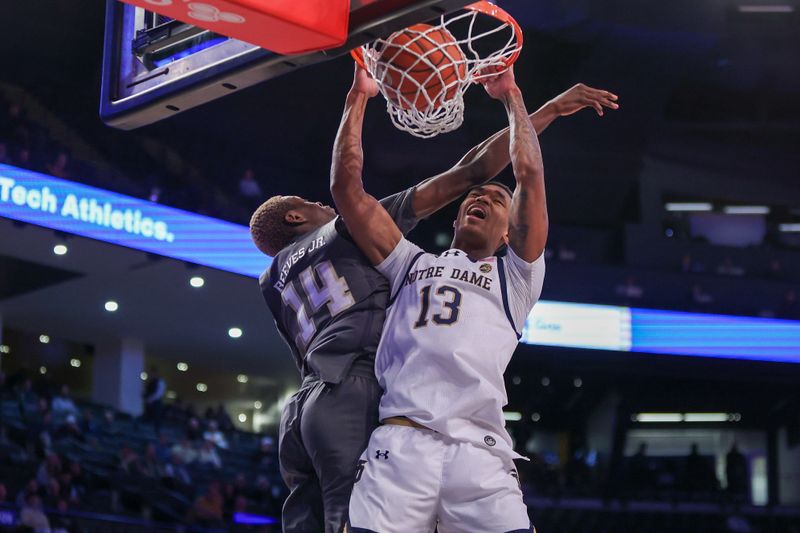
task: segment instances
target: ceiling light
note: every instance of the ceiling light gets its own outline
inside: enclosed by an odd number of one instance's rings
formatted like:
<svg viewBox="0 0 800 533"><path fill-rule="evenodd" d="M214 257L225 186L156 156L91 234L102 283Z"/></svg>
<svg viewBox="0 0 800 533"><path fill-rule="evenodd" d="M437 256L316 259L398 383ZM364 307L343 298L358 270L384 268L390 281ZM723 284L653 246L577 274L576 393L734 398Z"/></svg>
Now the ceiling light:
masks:
<svg viewBox="0 0 800 533"><path fill-rule="evenodd" d="M61 256L65 255L68 251L68 249L66 245L62 244L56 244L53 249L53 253L56 255Z"/></svg>
<svg viewBox="0 0 800 533"><path fill-rule="evenodd" d="M175 399L177 398L177 394L176 392L172 390L168 390L166 394L166 397L169 399Z"/></svg>
<svg viewBox="0 0 800 533"><path fill-rule="evenodd" d="M581 378L578 377L574 379L573 382L574 387L578 388L582 387L582 385L583 383Z"/></svg>
<svg viewBox="0 0 800 533"><path fill-rule="evenodd" d="M148 375L147 372L141 372L140 374L140 378L142 381L146 381L148 379Z"/></svg>
<svg viewBox="0 0 800 533"><path fill-rule="evenodd" d="M260 401L255 401L253 405L254 407L254 409L261 409L262 407L262 402Z"/></svg>
<svg viewBox="0 0 800 533"><path fill-rule="evenodd" d="M683 421L683 415L680 413L641 413L633 415L633 421L644 423L658 423L681 422Z"/></svg>
<svg viewBox="0 0 800 533"><path fill-rule="evenodd" d="M505 412L504 410L503 414L506 421L517 421L521 420L522 416L520 412L515 412L511 411Z"/></svg>
<svg viewBox="0 0 800 533"><path fill-rule="evenodd" d="M192 287L197 288L203 287L205 282L204 283L204 278L203 278L199 276L195 276L191 278L189 282Z"/></svg>
<svg viewBox="0 0 800 533"><path fill-rule="evenodd" d="M239 422L243 423L247 421L247 415L244 413L240 413L238 416L238 418Z"/></svg>
<svg viewBox="0 0 800 533"><path fill-rule="evenodd" d="M541 416L540 413L536 412L535 412L531 414L531 419L533 422L537 422L541 420Z"/></svg>
<svg viewBox="0 0 800 533"><path fill-rule="evenodd" d="M47 370L48 369L44 366L40 366L39 369L39 373L43 375L46 374Z"/></svg>
<svg viewBox="0 0 800 533"><path fill-rule="evenodd" d="M549 377L545 377L547 376L541 378L541 384L546 387L549 386L550 382L550 381Z"/></svg>
<svg viewBox="0 0 800 533"><path fill-rule="evenodd" d="M783 224L779 224L779 231L784 232L800 232L800 223L787 223Z"/></svg>
<svg viewBox="0 0 800 533"><path fill-rule="evenodd" d="M776 4L774 5L742 5L738 6L738 11L742 13L790 13L794 12L794 6L783 4Z"/></svg>
<svg viewBox="0 0 800 533"><path fill-rule="evenodd" d="M718 413L711 412L707 413L684 413L684 422L727 422L729 418L727 413Z"/></svg>
<svg viewBox="0 0 800 533"><path fill-rule="evenodd" d="M207 385L204 383L197 383L196 386L196 390L200 392L206 392L207 390Z"/></svg>
<svg viewBox="0 0 800 533"><path fill-rule="evenodd" d="M70 358L70 365L75 368L79 368L81 365L81 360L76 358L72 358L71 360Z"/></svg>
<svg viewBox="0 0 800 533"><path fill-rule="evenodd" d="M3 344L1 345L0 346L0 353L5 354L9 354L10 352L10 346L8 345Z"/></svg>
<svg viewBox="0 0 800 533"><path fill-rule="evenodd" d="M50 341L50 337L47 335L43 334L39 336L39 342L45 344L49 343Z"/></svg>
<svg viewBox="0 0 800 533"><path fill-rule="evenodd" d="M236 327L233 327L228 330L228 335L232 338L239 338L242 336L243 332L240 328Z"/></svg>
<svg viewBox="0 0 800 533"><path fill-rule="evenodd" d="M110 301L105 302L104 306L105 310L109 312L113 312L117 311L119 307L117 302L112 300L108 300Z"/></svg>
<svg viewBox="0 0 800 533"><path fill-rule="evenodd" d="M513 385L517 385L521 384L521 378L518 376L513 376L512 381Z"/></svg>
<svg viewBox="0 0 800 533"><path fill-rule="evenodd" d="M178 362L176 366L177 370L183 372L187 371L189 367L187 363L183 362Z"/></svg>
<svg viewBox="0 0 800 533"><path fill-rule="evenodd" d="M243 374L239 374L237 377L237 381L240 383L247 383L248 381L248 376Z"/></svg>
<svg viewBox="0 0 800 533"><path fill-rule="evenodd" d="M766 215L770 213L770 207L766 206L752 205L732 206L724 206L723 212L727 214L744 215Z"/></svg>
<svg viewBox="0 0 800 533"><path fill-rule="evenodd" d="M665 203L665 210L675 212L694 211L710 211L714 208L711 203L701 202L675 202L671 203Z"/></svg>

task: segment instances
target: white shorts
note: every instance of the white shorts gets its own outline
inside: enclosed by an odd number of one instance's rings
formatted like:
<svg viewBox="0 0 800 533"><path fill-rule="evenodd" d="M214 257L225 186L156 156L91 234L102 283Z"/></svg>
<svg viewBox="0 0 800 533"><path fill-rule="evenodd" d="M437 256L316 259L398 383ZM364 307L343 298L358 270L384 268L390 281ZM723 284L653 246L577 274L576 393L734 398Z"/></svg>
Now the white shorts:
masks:
<svg viewBox="0 0 800 533"><path fill-rule="evenodd" d="M507 461L471 444L454 440L433 431L397 425L383 425L373 431L367 448L361 457L349 509L350 525L347 532L400 533L431 533L437 526L439 533L484 533L531 532L531 526L513 462Z"/></svg>

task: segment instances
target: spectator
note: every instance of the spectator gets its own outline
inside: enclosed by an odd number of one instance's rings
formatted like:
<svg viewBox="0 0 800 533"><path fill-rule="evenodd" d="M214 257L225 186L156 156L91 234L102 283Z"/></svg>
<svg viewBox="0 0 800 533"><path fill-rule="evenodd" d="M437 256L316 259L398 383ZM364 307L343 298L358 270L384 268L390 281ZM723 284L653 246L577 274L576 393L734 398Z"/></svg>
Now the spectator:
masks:
<svg viewBox="0 0 800 533"><path fill-rule="evenodd" d="M65 423L57 429L55 436L57 440L70 439L82 442L86 440L78 424L76 416L73 414L69 414L66 418Z"/></svg>
<svg viewBox="0 0 800 533"><path fill-rule="evenodd" d="M205 493L196 499L192 508L191 513L194 522L204 527L218 527L222 525L223 513L223 501L218 482L215 481L210 483Z"/></svg>
<svg viewBox="0 0 800 533"><path fill-rule="evenodd" d="M726 455L725 466L727 486L727 490L730 495L735 497L740 496L746 496L749 491L749 478L746 458L739 450L735 441Z"/></svg>
<svg viewBox="0 0 800 533"><path fill-rule="evenodd" d="M163 411L163 401L166 391L166 383L159 376L158 371L155 367L151 367L148 374L148 378L143 395L144 399L144 419L154 424L156 431L160 430Z"/></svg>
<svg viewBox="0 0 800 533"><path fill-rule="evenodd" d="M215 419L220 429L224 432L232 431L234 428L230 415L226 411L224 404L220 403L217 408L215 415Z"/></svg>
<svg viewBox="0 0 800 533"><path fill-rule="evenodd" d="M0 484L0 504L4 504L7 503L7 490L5 484L1 483Z"/></svg>
<svg viewBox="0 0 800 533"><path fill-rule="evenodd" d="M272 466L275 459L274 440L268 436L262 436L258 450L254 453L254 462L257 466L264 467Z"/></svg>
<svg viewBox="0 0 800 533"><path fill-rule="evenodd" d="M165 466L164 471L164 475L168 480L172 480L174 483L167 483L173 485L173 488L177 488L175 484L187 487L192 485L192 479L190 473L185 467L182 455L178 454L172 454L169 461Z"/></svg>
<svg viewBox="0 0 800 533"><path fill-rule="evenodd" d="M48 481L45 487L45 492L43 500L46 507L55 507L57 503L61 496L61 487L58 479L53 478Z"/></svg>
<svg viewBox="0 0 800 533"><path fill-rule="evenodd" d="M164 469L162 464L157 455L156 445L152 443L148 443L145 449L144 456L141 461L141 472L145 477L158 478L164 477Z"/></svg>
<svg viewBox="0 0 800 533"><path fill-rule="evenodd" d="M721 264L717 266L716 270L717 274L723 275L734 276L742 276L745 274L745 270L740 266L734 264L730 256L726 256Z"/></svg>
<svg viewBox="0 0 800 533"><path fill-rule="evenodd" d="M244 173L239 183L239 191L241 195L252 202L260 202L263 198L263 194L260 186L255 179L255 173L251 168L247 168Z"/></svg>
<svg viewBox="0 0 800 533"><path fill-rule="evenodd" d="M33 384L31 378L26 378L23 382L18 392L18 401L20 405L20 409L24 413L32 410L36 410L39 398L33 389Z"/></svg>
<svg viewBox="0 0 800 533"><path fill-rule="evenodd" d="M74 461L69 464L69 471L71 478L72 485L75 489L79 497L82 498L86 494L87 486L87 481L82 468L79 462Z"/></svg>
<svg viewBox="0 0 800 533"><path fill-rule="evenodd" d="M558 245L558 260L567 262L576 261L577 255L575 251L569 248L564 245Z"/></svg>
<svg viewBox="0 0 800 533"><path fill-rule="evenodd" d="M32 158L31 153L29 149L25 147L18 149L16 156L13 160L14 165L19 167L34 170L36 170Z"/></svg>
<svg viewBox="0 0 800 533"><path fill-rule="evenodd" d="M681 264L681 271L685 273L701 273L705 271L704 265L698 261L693 259L689 253L687 253L682 257Z"/></svg>
<svg viewBox="0 0 800 533"><path fill-rule="evenodd" d="M199 420L195 417L191 417L188 421L186 433L186 437L193 442L201 440L203 436L203 432Z"/></svg>
<svg viewBox="0 0 800 533"><path fill-rule="evenodd" d="M53 398L52 403L52 408L54 412L58 414L63 413L71 413L77 415L79 414L79 410L70 396L70 388L66 385L62 385L60 393Z"/></svg>
<svg viewBox="0 0 800 533"><path fill-rule="evenodd" d="M637 451L629 460L629 468L630 484L632 488L639 490L651 488L653 480L650 470L650 466L647 457L647 443L641 442Z"/></svg>
<svg viewBox="0 0 800 533"><path fill-rule="evenodd" d="M120 453L120 468L127 473L133 475L142 475L142 472L140 460L138 456L128 445L124 445Z"/></svg>
<svg viewBox="0 0 800 533"><path fill-rule="evenodd" d="M189 439L186 438L172 446L171 453L171 457L175 457L179 458L182 464L191 464L197 459L198 455L191 442Z"/></svg>
<svg viewBox="0 0 800 533"><path fill-rule="evenodd" d="M170 457L171 451L171 447L167 437L165 433L159 433L159 442L155 445L156 449L156 455L158 459L162 464L166 464Z"/></svg>
<svg viewBox="0 0 800 533"><path fill-rule="evenodd" d="M36 479L30 479L24 488L18 492L15 502L19 506L23 506L29 494L39 494L39 485Z"/></svg>
<svg viewBox="0 0 800 533"><path fill-rule="evenodd" d="M780 281L785 279L782 264L778 259L771 259L768 270L766 274L767 279L775 280Z"/></svg>
<svg viewBox="0 0 800 533"><path fill-rule="evenodd" d="M31 493L26 496L25 501L20 513L20 524L29 527L36 533L48 533L51 531L49 522L47 517L42 510L42 503L40 498L36 493Z"/></svg>
<svg viewBox="0 0 800 533"><path fill-rule="evenodd" d="M216 420L211 420L208 424L208 430L203 433L203 438L205 441L209 441L213 442L216 446L222 449L228 449L228 444L224 434L219 430Z"/></svg>
<svg viewBox="0 0 800 533"><path fill-rule="evenodd" d="M205 441L201 447L197 458L198 464L212 466L217 469L221 469L222 465L221 459L213 442L211 441Z"/></svg>
<svg viewBox="0 0 800 533"><path fill-rule="evenodd" d="M83 414L80 426L81 431L86 435L95 435L99 434L101 429L99 425L94 418L92 411L87 409Z"/></svg>
<svg viewBox="0 0 800 533"><path fill-rule="evenodd" d="M64 151L59 151L55 160L50 164L46 166L47 173L56 177L65 179L70 177L70 173L68 169L69 163L69 155Z"/></svg>
<svg viewBox="0 0 800 533"><path fill-rule="evenodd" d="M701 491L701 492L714 490L717 486L716 476L713 470L713 465L707 461L704 457L699 454L699 448L697 443L692 443L690 453L686 459L686 467L684 485L687 490L692 491Z"/></svg>
<svg viewBox="0 0 800 533"><path fill-rule="evenodd" d="M692 285L690 297L691 302L693 306L699 309L704 309L711 305L714 301L712 296L704 290L700 284L696 283Z"/></svg>
<svg viewBox="0 0 800 533"><path fill-rule="evenodd" d="M0 142L0 164L9 164L11 163L10 158L8 154L8 150L7 146L5 142Z"/></svg>
<svg viewBox="0 0 800 533"><path fill-rule="evenodd" d="M625 301L638 300L643 297L643 288L636 283L635 279L631 276L628 276L623 284L617 285L616 290L617 295L621 296Z"/></svg>
<svg viewBox="0 0 800 533"><path fill-rule="evenodd" d="M791 319L800 319L800 306L795 289L790 289L785 294L782 302L780 306L778 315L780 318Z"/></svg>
<svg viewBox="0 0 800 533"><path fill-rule="evenodd" d="M51 480L55 480L57 481L62 469L59 456L55 453L52 452L47 454L44 460L41 462L36 475L36 480L40 486L47 487Z"/></svg>

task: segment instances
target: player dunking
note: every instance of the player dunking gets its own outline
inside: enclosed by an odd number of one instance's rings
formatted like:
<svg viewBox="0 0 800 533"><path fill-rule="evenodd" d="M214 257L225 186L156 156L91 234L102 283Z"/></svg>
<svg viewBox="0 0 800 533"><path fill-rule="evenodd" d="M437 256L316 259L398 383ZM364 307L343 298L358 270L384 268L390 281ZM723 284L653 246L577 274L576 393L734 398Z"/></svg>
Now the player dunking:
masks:
<svg viewBox="0 0 800 533"><path fill-rule="evenodd" d="M504 426L502 408L507 400L502 376L515 348L525 320L541 292L545 269L543 255L548 229L543 166L539 144L511 69L484 84L489 95L505 104L510 125L510 156L517 187L513 193L501 183L488 183L472 189L460 206L451 249L437 256L410 243L381 204L363 190L361 128L367 99L378 91L374 81L363 72L357 72L354 97L349 96L337 138L330 188L347 229L370 262L389 280L392 297L374 367L383 391L379 413L383 425L375 429L361 458L350 505L351 532L421 532L437 530L442 533L531 531L531 527L513 463L516 455ZM506 244L507 254L496 254Z"/></svg>
<svg viewBox="0 0 800 533"><path fill-rule="evenodd" d="M258 208L251 219L251 233L256 246L264 253L275 257L271 266L260 278L261 289L278 327L292 351L304 382L287 404L282 415L279 444L280 470L290 490L282 514L284 532L340 531L345 523L356 463L378 421L378 402L382 392L374 375L374 360L389 298L388 284L357 248L341 220L331 208L296 197L276 195ZM380 202L397 230L406 234L417 222L457 198L474 185L488 181L509 163L508 130L501 131L472 149L451 169ZM529 118L539 132L559 116L569 115L585 107L594 107L600 115L604 107L615 107L612 94L578 84L541 108ZM359 97L355 86L351 97Z"/></svg>

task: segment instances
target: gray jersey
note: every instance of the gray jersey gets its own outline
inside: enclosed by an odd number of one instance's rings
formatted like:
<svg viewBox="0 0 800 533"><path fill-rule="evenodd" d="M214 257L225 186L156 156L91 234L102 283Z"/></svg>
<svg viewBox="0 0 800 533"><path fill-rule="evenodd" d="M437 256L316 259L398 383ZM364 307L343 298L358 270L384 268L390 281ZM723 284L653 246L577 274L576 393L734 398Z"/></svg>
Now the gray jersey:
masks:
<svg viewBox="0 0 800 533"><path fill-rule="evenodd" d="M374 358L382 331L389 297L389 286L386 278L373 268L352 240L341 218L337 218L327 224L305 235L280 251L259 279L260 287L278 328L292 351L303 377L312 372L325 382L340 383L354 360L363 356ZM414 187L380 200L405 235L418 223L412 207Z"/></svg>

